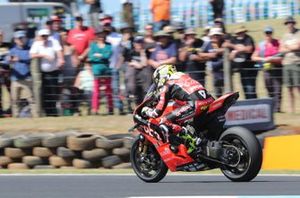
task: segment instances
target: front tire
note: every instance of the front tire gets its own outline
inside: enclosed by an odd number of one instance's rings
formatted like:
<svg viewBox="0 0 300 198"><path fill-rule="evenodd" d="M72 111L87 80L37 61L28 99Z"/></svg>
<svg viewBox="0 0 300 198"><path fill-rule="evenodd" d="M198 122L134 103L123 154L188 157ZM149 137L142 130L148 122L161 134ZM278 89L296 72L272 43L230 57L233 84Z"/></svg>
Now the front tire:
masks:
<svg viewBox="0 0 300 198"><path fill-rule="evenodd" d="M153 145L149 142L147 140L141 141L138 137L134 142L131 149L130 158L133 169L137 176L142 180L146 182L153 183L159 182L161 180L165 177L168 171L168 169Z"/></svg>
<svg viewBox="0 0 300 198"><path fill-rule="evenodd" d="M237 182L246 182L250 181L256 177L259 172L261 168L262 162L262 151L261 146L255 135L247 129L242 127L232 127L223 132L219 140L227 143L227 144L235 146L240 151L239 158L239 163L235 167L229 166L221 166L221 170L226 177L232 181Z"/></svg>

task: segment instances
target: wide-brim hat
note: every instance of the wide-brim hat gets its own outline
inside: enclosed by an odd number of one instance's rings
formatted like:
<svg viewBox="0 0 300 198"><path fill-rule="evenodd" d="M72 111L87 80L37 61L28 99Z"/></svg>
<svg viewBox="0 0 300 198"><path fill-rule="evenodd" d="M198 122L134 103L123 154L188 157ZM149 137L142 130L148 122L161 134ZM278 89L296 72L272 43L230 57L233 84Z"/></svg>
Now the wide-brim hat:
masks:
<svg viewBox="0 0 300 198"><path fill-rule="evenodd" d="M165 26L163 29L163 31L167 33L172 34L175 32L176 32L176 31L173 26L167 25L169 26Z"/></svg>
<svg viewBox="0 0 300 198"><path fill-rule="evenodd" d="M284 23L285 25L289 23L296 23L295 19L291 16L289 16L285 19Z"/></svg>
<svg viewBox="0 0 300 198"><path fill-rule="evenodd" d="M234 33L236 34L244 32L247 32L248 31L245 26L241 26L239 27L236 29L235 29Z"/></svg>
<svg viewBox="0 0 300 198"><path fill-rule="evenodd" d="M184 35L197 35L196 31L192 28L187 29L184 33Z"/></svg>
<svg viewBox="0 0 300 198"><path fill-rule="evenodd" d="M162 30L160 31L158 31L154 36L155 38L164 37L170 37L172 36L168 33Z"/></svg>

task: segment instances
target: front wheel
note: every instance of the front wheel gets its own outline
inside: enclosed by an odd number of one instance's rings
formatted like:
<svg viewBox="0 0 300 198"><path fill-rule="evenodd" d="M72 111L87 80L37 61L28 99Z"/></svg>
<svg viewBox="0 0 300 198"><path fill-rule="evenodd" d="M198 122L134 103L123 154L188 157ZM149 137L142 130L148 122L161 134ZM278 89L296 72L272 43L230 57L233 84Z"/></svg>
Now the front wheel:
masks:
<svg viewBox="0 0 300 198"><path fill-rule="evenodd" d="M143 181L151 183L158 182L164 178L168 171L168 169L153 145L149 142L147 140L141 141L138 137L134 142L131 149L131 153L130 158L133 169L137 176Z"/></svg>
<svg viewBox="0 0 300 198"><path fill-rule="evenodd" d="M228 149L229 154L231 158L235 163L227 166L222 166L221 170L226 177L235 182L246 182L250 181L256 177L260 170L262 163L262 150L259 142L256 137L252 132L245 128L241 127L232 127L223 132L219 140L223 142L230 147L235 149Z"/></svg>

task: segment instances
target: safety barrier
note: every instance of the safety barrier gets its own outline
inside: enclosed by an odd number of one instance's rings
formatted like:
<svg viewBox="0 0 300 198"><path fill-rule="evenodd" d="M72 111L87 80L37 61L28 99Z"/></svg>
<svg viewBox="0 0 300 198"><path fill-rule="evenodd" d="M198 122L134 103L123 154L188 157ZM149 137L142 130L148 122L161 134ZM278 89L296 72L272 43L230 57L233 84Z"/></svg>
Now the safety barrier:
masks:
<svg viewBox="0 0 300 198"><path fill-rule="evenodd" d="M262 168L265 170L274 170L278 169L285 170L300 170L300 144L299 146L300 139L300 135L292 135L288 136L284 136L270 137L265 138L264 143L264 151L263 156L264 156Z"/></svg>
<svg viewBox="0 0 300 198"><path fill-rule="evenodd" d="M131 166L129 162L130 149L133 141L133 137L125 134L117 134L104 137L100 135L74 132L63 132L59 133L42 133L17 136L3 135L0 136L0 169L42 169L65 168L76 168L80 169L89 168L130 168Z"/></svg>

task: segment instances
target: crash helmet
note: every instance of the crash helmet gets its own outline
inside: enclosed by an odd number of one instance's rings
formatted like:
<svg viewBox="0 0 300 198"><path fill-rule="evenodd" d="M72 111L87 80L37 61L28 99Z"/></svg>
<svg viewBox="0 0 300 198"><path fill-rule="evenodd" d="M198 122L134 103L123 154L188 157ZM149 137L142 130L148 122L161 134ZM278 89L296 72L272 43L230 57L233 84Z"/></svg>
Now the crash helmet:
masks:
<svg viewBox="0 0 300 198"><path fill-rule="evenodd" d="M176 67L174 65L170 64L162 64L154 71L153 76L153 83L156 84L156 88L159 89L165 84L170 77L172 75L177 72Z"/></svg>

